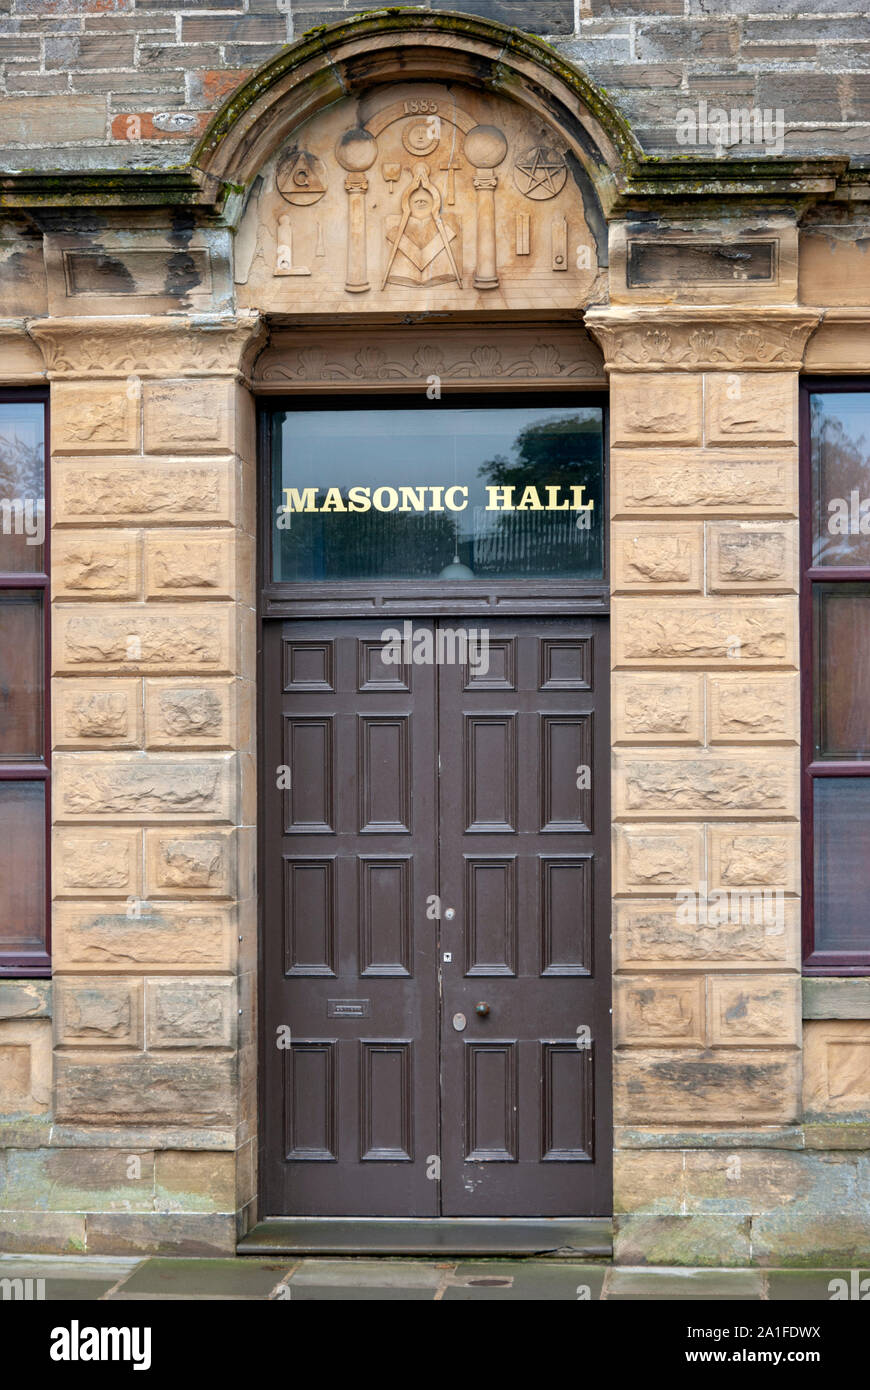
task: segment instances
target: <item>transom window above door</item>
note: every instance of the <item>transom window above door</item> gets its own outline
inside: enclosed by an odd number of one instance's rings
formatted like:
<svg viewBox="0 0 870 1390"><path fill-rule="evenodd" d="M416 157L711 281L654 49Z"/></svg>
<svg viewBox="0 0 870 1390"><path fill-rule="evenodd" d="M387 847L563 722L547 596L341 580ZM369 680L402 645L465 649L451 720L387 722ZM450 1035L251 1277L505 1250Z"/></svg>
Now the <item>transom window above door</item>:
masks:
<svg viewBox="0 0 870 1390"><path fill-rule="evenodd" d="M274 411L270 417L272 481L272 578L275 583L341 580L479 580L561 577L590 581L604 577L604 407L558 399L546 404L540 397L527 404L456 405L435 401L411 408L405 399L397 407L326 404Z"/></svg>

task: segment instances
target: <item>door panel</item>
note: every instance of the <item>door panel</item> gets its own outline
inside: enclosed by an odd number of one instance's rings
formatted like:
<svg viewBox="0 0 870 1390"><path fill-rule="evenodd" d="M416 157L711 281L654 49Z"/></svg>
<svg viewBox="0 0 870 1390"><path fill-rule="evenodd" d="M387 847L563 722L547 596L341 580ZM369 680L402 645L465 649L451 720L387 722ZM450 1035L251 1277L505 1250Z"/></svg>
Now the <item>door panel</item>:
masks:
<svg viewBox="0 0 870 1390"><path fill-rule="evenodd" d="M489 668L458 664L384 665L379 622L267 623L264 632L264 847L265 1103L264 1214L425 1216L598 1215L610 1207L608 741L606 619L521 619L489 622ZM459 627L449 621L413 623L415 634ZM280 766L290 768L290 786L277 786Z"/></svg>
<svg viewBox="0 0 870 1390"><path fill-rule="evenodd" d="M436 724L434 668L384 665L376 623L270 623L265 630L263 677L269 701L264 727L264 794L265 1152L265 1204L269 1214L326 1215L438 1214L438 1183L426 1177L427 1157L438 1153L437 937L426 917L426 897L435 891ZM290 787L279 788L277 769L289 767Z"/></svg>
<svg viewBox="0 0 870 1390"><path fill-rule="evenodd" d="M486 677L477 677L464 666L439 667L440 824L440 890L443 907L441 950L452 958L442 964L442 1213L457 1216L605 1214L609 1201L609 1092L606 1077L595 1079L609 1061L609 838L606 623L599 619L517 619L489 623L491 644L501 655ZM452 1025L457 1013L467 1020L461 1032Z"/></svg>

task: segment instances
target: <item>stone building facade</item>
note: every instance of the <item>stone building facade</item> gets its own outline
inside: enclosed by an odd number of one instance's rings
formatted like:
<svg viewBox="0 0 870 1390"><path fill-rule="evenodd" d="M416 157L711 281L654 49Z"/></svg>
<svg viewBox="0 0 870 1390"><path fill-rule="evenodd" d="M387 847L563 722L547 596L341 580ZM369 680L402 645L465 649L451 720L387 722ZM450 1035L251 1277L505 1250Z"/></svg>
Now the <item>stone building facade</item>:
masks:
<svg viewBox="0 0 870 1390"><path fill-rule="evenodd" d="M366 10L360 5L13 0L0 24L6 88L0 103L0 401L47 397L50 411L51 974L16 957L0 987L0 1248L6 1250L225 1253L274 1210L262 1198L264 1098L277 1018L266 1002L263 896L276 759L267 758L261 633L268 619L307 621L309 649L336 619L449 614L609 620L611 717L604 755L612 828L612 975L596 974L597 1008L613 1011L612 1049L599 1028L597 1115L607 1114L612 1061L613 1241L617 1260L663 1264L835 1263L870 1260L870 991L860 950L821 963L801 943L808 777L802 762L801 681L811 681L807 564L813 508L801 383L870 378L870 175L866 172L868 19L817 0L807 14L733 0L725 16L694 0L574 0ZM500 592L413 590L365 611L361 595L281 594L255 557L270 554L259 402L424 396L435 380L440 396L608 401L608 588ZM777 906L715 921L705 901L717 893Z"/></svg>

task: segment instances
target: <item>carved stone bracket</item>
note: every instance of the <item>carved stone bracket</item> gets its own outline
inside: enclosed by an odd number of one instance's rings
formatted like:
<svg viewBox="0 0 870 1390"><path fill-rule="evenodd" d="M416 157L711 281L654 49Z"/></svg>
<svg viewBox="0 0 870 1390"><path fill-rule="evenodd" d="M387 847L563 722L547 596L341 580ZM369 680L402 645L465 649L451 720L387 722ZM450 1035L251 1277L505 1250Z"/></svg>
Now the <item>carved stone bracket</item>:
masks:
<svg viewBox="0 0 870 1390"><path fill-rule="evenodd" d="M732 368L798 370L802 366L807 340L820 321L820 311L802 308L769 310L700 307L661 311L657 309L612 310L592 309L585 315L585 323L604 351L607 369L624 371L728 369Z"/></svg>
<svg viewBox="0 0 870 1390"><path fill-rule="evenodd" d="M276 330L268 347L260 355L253 368L253 383L258 390L280 391L295 387L308 390L335 389L336 383L393 390L426 389L432 377L444 382L473 382L482 386L509 386L529 382L541 385L582 384L604 386L605 376L599 350L580 327L545 327L539 331L532 325L519 328L466 329L427 329L423 335L404 328L366 329L364 346L360 346L360 333Z"/></svg>
<svg viewBox="0 0 870 1390"><path fill-rule="evenodd" d="M49 379L133 375L145 377L228 375L247 380L248 367L266 329L259 315L253 313L227 317L165 317L59 318L28 321L27 334L41 348Z"/></svg>

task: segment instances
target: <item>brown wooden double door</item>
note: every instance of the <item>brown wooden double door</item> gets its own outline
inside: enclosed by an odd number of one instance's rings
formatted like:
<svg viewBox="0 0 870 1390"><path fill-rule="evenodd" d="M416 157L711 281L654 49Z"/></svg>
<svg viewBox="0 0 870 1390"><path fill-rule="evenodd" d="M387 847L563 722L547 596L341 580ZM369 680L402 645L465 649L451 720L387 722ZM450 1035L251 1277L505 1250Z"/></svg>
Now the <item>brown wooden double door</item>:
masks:
<svg viewBox="0 0 870 1390"><path fill-rule="evenodd" d="M385 663L382 621L271 622L264 629L264 1086L264 1215L533 1216L608 1214L610 1203L610 1066L607 627L605 618L495 620L418 620L398 665ZM460 629L488 632L488 661L413 661Z"/></svg>

